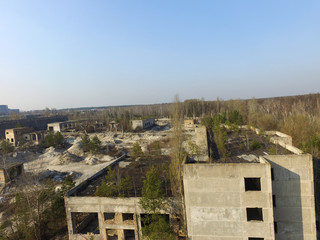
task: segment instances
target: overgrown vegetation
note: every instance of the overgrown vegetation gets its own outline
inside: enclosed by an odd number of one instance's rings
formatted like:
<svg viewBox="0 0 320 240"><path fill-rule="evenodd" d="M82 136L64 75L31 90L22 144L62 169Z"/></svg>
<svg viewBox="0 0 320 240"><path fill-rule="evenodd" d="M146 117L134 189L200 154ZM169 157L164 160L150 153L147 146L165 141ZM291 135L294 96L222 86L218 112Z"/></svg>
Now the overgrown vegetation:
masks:
<svg viewBox="0 0 320 240"><path fill-rule="evenodd" d="M100 142L99 138L95 135L91 140L90 137L86 134L81 137L81 142L83 151L86 152L97 153L101 145L101 140Z"/></svg>
<svg viewBox="0 0 320 240"><path fill-rule="evenodd" d="M19 189L15 195L13 203L7 203L6 209L3 214L7 220L0 225L0 239L13 240L18 239L31 240L50 239L53 237L65 232L67 229L65 218L66 219L64 201L64 195L75 185L71 177L67 176L65 179L60 189L56 191L52 182L48 182L44 185L34 184L33 185L27 184L23 189ZM6 227L10 230L5 231Z"/></svg>
<svg viewBox="0 0 320 240"><path fill-rule="evenodd" d="M136 141L133 145L132 150L132 156L135 158L143 156L143 152L141 147L139 143L137 142Z"/></svg>
<svg viewBox="0 0 320 240"><path fill-rule="evenodd" d="M62 134L59 132L58 132L54 134L52 133L48 133L50 134L46 135L44 139L41 143L42 146L46 148L51 147L56 147L54 148L61 147L62 147L64 142L64 138Z"/></svg>
<svg viewBox="0 0 320 240"><path fill-rule="evenodd" d="M5 140L4 139L1 143L0 148L1 146L1 152L4 153L9 153L14 151L14 146L7 141Z"/></svg>
<svg viewBox="0 0 320 240"><path fill-rule="evenodd" d="M152 166L152 168L147 172L142 191L142 197L139 202L143 208L148 214L144 216L142 220L143 224L142 231L144 237L151 240L176 239L173 231L170 224L160 212L164 205L165 201L165 193L163 187L163 183L160 176L160 172L158 168Z"/></svg>
<svg viewBox="0 0 320 240"><path fill-rule="evenodd" d="M101 185L96 188L96 190L95 195L101 197L128 197L133 190L133 186L130 175L123 177L118 173L119 169L113 169L109 166L108 171L108 172L101 184Z"/></svg>

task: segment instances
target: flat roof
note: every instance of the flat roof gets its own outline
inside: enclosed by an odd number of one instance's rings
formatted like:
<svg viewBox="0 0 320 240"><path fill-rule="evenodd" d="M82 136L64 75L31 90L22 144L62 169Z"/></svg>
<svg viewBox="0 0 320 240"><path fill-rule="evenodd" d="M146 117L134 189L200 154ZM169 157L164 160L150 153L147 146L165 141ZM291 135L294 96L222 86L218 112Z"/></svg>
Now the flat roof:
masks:
<svg viewBox="0 0 320 240"><path fill-rule="evenodd" d="M213 150L218 149L212 162L221 163L247 163L249 162L256 163L260 162L259 159L260 156L269 155L281 155L292 154L291 152L277 144L271 143L270 140L271 137L276 137L276 135L268 135L263 132L262 131L260 135L253 131L248 129L240 128L232 129L222 128L225 135L223 137L225 142L223 151L220 143L220 150L215 136L215 142L210 144L210 146ZM213 130L213 134L218 136L220 134Z"/></svg>
<svg viewBox="0 0 320 240"><path fill-rule="evenodd" d="M116 169L116 174L122 178L129 176L133 185L132 191L130 191L126 197L142 197L142 192L143 182L146 178L146 173L150 170L152 166L160 166L162 163L169 167L170 161L170 156L160 155L162 156L150 157L143 157L136 159L128 157L112 165L112 169ZM105 178L109 171L106 170L94 179L87 182L80 188L75 192L69 195L72 196L95 196L96 187L101 186L102 181L106 179ZM169 183L167 186L163 186L166 188L167 196L170 197L171 195L171 188Z"/></svg>

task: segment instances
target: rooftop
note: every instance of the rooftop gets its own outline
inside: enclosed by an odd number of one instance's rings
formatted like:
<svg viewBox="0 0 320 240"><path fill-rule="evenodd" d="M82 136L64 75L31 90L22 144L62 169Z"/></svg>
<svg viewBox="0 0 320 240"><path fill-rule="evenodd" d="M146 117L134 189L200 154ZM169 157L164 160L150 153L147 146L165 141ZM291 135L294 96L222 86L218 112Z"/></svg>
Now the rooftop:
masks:
<svg viewBox="0 0 320 240"><path fill-rule="evenodd" d="M230 129L222 128L217 130L213 130L214 140L209 143L211 149L213 154L213 162L218 163L246 163L250 162L255 163L259 162L259 156L268 155L279 155L292 154L291 152L277 144L272 143L270 140L273 136L274 137L280 138L276 135L272 135L261 132L260 134L256 134L256 132L248 129L242 128L238 128ZM225 144L221 144L222 141Z"/></svg>
<svg viewBox="0 0 320 240"><path fill-rule="evenodd" d="M157 166L161 169L161 177L165 183L164 184L164 188L167 195L169 198L171 195L171 190L169 180L167 179L168 173L167 175L168 168L170 161L170 157L161 155L156 157L143 157L135 159L128 157L120 161L113 164L112 169L116 171L116 176L122 179L129 175L133 186L133 189L127 193L126 197L141 197L142 192L143 182L146 178L146 174L152 165ZM87 181L84 185L75 192L70 195L73 196L95 196L95 194L97 187L101 186L102 180L105 180L106 175L109 173L107 169L100 174L96 177Z"/></svg>

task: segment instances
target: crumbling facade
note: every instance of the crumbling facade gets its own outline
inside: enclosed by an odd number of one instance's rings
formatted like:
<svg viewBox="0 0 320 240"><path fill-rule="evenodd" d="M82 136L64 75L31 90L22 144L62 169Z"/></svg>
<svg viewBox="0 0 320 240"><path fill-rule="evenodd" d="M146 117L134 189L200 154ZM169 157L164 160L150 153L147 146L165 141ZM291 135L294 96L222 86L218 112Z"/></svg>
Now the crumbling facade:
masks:
<svg viewBox="0 0 320 240"><path fill-rule="evenodd" d="M304 239L317 240L315 208L313 157L309 154L302 154L300 150L291 145L291 137L277 132L268 132L275 135L270 140L290 150L292 154L280 155L264 155L259 157L259 161L245 162L231 162L225 163L221 162L185 164L183 176L188 235L191 240L228 239L245 240L256 239L263 240L293 240Z"/></svg>
<svg viewBox="0 0 320 240"><path fill-rule="evenodd" d="M48 123L47 126L47 131L55 133L60 132L66 131L72 129L73 129L77 126L79 122L77 121L66 121L64 122L60 122Z"/></svg>
<svg viewBox="0 0 320 240"><path fill-rule="evenodd" d="M6 164L2 163L0 169L0 183L4 184L20 176L23 176L24 174L24 170L23 163L10 163Z"/></svg>
<svg viewBox="0 0 320 240"><path fill-rule="evenodd" d="M153 118L148 118L150 119L136 120L132 120L131 122L133 131L134 130L138 128L145 129L151 127L155 125L155 119Z"/></svg>
<svg viewBox="0 0 320 240"><path fill-rule="evenodd" d="M20 142L24 139L23 136L28 133L32 132L33 130L32 128L24 127L19 127L21 128L6 129L5 132L5 137L8 142L15 146L17 146L19 142Z"/></svg>
<svg viewBox="0 0 320 240"><path fill-rule="evenodd" d="M315 192L314 184L318 181L314 177L316 163L310 154L303 154L301 150L292 146L292 137L279 132L265 132L269 143L279 147L277 154L269 154L263 150L255 151L261 154L253 157L252 151L246 155L236 150L238 160L234 161L232 157L228 160L215 161L207 157L191 163L186 162L183 167L183 178L185 209L188 240L280 240L317 239L316 220L316 205L315 198L319 198L319 191ZM139 203L140 197L113 198L107 197L83 196L79 193L85 188L89 188L91 182L105 171L107 167L71 190L65 198L69 236L71 240L82 239L92 233L94 239L120 240L125 239L143 239L141 229L143 225L142 219L145 212ZM196 144L203 147L202 154L208 154L209 142L213 138L208 137L208 131L204 128L195 128ZM167 198L167 205L162 211L168 218L171 223L176 222L175 213L174 198ZM245 132L244 140L249 142L247 134ZM256 133L260 133L259 129L253 129ZM123 160L119 158L115 162Z"/></svg>
<svg viewBox="0 0 320 240"><path fill-rule="evenodd" d="M142 231L141 231L143 223L142 218L146 213L139 203L141 197L125 197L127 198L113 197L84 196L80 193L85 189L90 188L90 184L105 173L110 165L116 164L124 158L123 156L115 160L111 164L83 182L71 190L65 198L66 213L67 217L68 232L70 240L77 240L84 239L91 234L94 239L116 240L120 240L124 239L129 240L135 240L142 239ZM161 214L165 215L168 221L177 221L174 217L174 201L172 198L168 198L166 207L161 210Z"/></svg>

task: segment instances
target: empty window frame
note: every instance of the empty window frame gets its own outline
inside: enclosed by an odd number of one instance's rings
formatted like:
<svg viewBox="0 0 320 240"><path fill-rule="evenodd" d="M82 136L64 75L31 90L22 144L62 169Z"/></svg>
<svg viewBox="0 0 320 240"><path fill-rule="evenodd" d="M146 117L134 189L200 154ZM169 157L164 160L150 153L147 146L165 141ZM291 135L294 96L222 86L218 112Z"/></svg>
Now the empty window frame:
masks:
<svg viewBox="0 0 320 240"><path fill-rule="evenodd" d="M115 213L111 212L107 212L105 213L104 214L104 219L105 221L110 220L114 220L115 216Z"/></svg>
<svg viewBox="0 0 320 240"><path fill-rule="evenodd" d="M263 221L263 215L262 208L246 208L247 216L247 221Z"/></svg>
<svg viewBox="0 0 320 240"><path fill-rule="evenodd" d="M123 220L123 221L130 220L134 220L134 214L132 213L124 213L122 214Z"/></svg>
<svg viewBox="0 0 320 240"><path fill-rule="evenodd" d="M118 230L114 229L106 229L107 240L116 240L120 239L118 237Z"/></svg>
<svg viewBox="0 0 320 240"><path fill-rule="evenodd" d="M264 240L264 238L250 237L249 236L248 240Z"/></svg>
<svg viewBox="0 0 320 240"><path fill-rule="evenodd" d="M124 230L124 239L127 240L135 240L135 231L133 230Z"/></svg>
<svg viewBox="0 0 320 240"><path fill-rule="evenodd" d="M271 179L274 180L274 170L275 169L271 168Z"/></svg>
<svg viewBox="0 0 320 240"><path fill-rule="evenodd" d="M72 221L75 227L74 231L75 235L76 233L81 234L93 233L94 234L100 234L99 227L98 214L96 213L89 213L73 212L72 214L71 212Z"/></svg>
<svg viewBox="0 0 320 240"><path fill-rule="evenodd" d="M261 191L261 182L260 178L244 178L245 180L245 191Z"/></svg>

